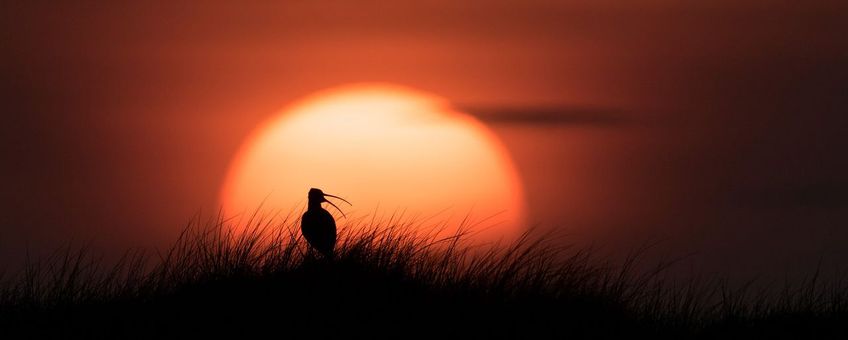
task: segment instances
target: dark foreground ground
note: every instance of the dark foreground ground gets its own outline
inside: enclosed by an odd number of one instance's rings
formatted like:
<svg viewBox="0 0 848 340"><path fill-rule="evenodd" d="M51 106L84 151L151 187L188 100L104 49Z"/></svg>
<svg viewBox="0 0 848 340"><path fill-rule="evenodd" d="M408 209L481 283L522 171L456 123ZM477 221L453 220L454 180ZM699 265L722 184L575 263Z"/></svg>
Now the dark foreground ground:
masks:
<svg viewBox="0 0 848 340"><path fill-rule="evenodd" d="M717 287L703 286L678 289L663 286L656 274L638 275L627 264L614 268L599 269L587 252L568 252L526 238L509 249L471 253L456 239L443 241L413 236L390 226L343 234L334 261L310 254L295 232L268 233L263 230L292 230L283 226L260 228L236 238L217 227L189 229L170 252L157 256L131 255L115 266L104 269L86 253L67 250L43 262L31 264L16 280L7 280L0 296L0 338L163 338L216 336L278 338L332 337L451 338L628 338L647 336L655 338L846 338L848 334L848 302L843 291L788 290L777 299L747 299Z"/></svg>

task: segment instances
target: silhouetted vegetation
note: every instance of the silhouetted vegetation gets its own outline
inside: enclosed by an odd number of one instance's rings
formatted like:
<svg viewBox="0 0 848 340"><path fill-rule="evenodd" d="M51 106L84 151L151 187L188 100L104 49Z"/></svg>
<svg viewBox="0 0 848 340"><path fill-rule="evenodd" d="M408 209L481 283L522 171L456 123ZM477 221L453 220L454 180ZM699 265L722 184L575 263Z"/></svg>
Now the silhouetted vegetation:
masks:
<svg viewBox="0 0 848 340"><path fill-rule="evenodd" d="M694 281L682 286L669 283L661 274L669 263L658 264L651 270L634 269L644 249L636 249L625 261L615 264L594 258L592 250L564 247L561 242L529 233L511 245L491 248L469 246L470 225L448 239L413 233L420 222L401 219L348 221L341 229L334 261L310 252L300 235L296 219L252 218L243 224L220 220L191 223L166 253L130 252L114 265L106 266L86 249L67 248L42 261L31 261L21 273L7 277L0 291L0 324L4 333L36 337L86 337L139 338L210 335L243 337L254 334L300 338L307 334L322 337L361 335L371 337L513 337L604 338L642 336L677 338L825 337L846 334L848 302L845 288L821 286L814 278L800 288L773 295L728 288L720 280ZM240 232L233 232L232 225L246 226Z"/></svg>

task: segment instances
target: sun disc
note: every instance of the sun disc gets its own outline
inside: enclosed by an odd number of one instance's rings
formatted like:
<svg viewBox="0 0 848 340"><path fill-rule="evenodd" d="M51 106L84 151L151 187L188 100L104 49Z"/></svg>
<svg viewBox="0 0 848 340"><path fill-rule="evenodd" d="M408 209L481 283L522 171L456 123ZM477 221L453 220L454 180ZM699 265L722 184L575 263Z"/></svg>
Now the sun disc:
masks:
<svg viewBox="0 0 848 340"><path fill-rule="evenodd" d="M405 211L408 216L430 217L435 222L446 222L445 234L455 232L463 218L470 216L472 220L483 220L474 241L490 241L513 238L523 230L524 204L520 181L508 154L493 134L481 123L469 115L454 110L441 98L399 86L383 84L358 84L322 91L295 103L258 128L246 141L232 163L221 193L221 201L226 215L251 212L261 205L266 209L289 210L304 206L308 189L314 187L345 198L353 203L353 207L341 206L349 216L371 214L378 210L384 212Z"/></svg>

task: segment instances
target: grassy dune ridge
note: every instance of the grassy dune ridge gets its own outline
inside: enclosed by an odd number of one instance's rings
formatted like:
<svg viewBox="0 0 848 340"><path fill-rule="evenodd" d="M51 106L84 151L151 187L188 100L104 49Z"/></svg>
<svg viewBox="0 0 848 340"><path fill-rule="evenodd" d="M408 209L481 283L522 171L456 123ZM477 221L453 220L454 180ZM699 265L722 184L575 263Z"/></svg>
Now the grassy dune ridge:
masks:
<svg viewBox="0 0 848 340"><path fill-rule="evenodd" d="M311 252L299 233L299 218L252 216L243 221L198 218L189 223L170 249L163 252L130 251L116 263L108 265L86 247L68 247L43 260L28 261L23 271L5 276L0 287L0 325L8 333L33 336L142 337L167 337L180 335L265 334L269 332L279 338L309 334L322 337L354 335L404 337L456 337L469 335L504 337L581 337L604 338L639 335L662 337L693 337L808 336L827 337L847 334L848 294L844 286L820 284L815 275L804 285L786 288L776 295L746 289L731 289L720 279L694 279L682 285L666 279L663 273L672 261L645 266L641 257L651 246L634 249L623 262L600 259L592 248L570 247L553 235L530 232L508 245L474 246L470 241L480 225L464 220L455 234L441 238L438 224L428 233L418 232L427 222L395 215L383 219L363 218L341 221L336 259L328 260Z"/></svg>

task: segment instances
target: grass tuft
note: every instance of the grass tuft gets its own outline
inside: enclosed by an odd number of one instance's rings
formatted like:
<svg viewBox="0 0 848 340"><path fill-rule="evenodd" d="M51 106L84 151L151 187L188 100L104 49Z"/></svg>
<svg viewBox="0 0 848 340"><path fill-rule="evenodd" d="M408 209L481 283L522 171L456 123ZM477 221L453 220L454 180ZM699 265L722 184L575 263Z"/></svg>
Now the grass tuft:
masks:
<svg viewBox="0 0 848 340"><path fill-rule="evenodd" d="M466 336L513 337L580 337L607 338L638 335L665 337L829 336L844 334L848 305L846 286L822 284L817 274L800 287L787 286L777 295L753 290L750 285L733 290L722 279L696 278L680 285L662 275L673 262L659 263L647 270L636 270L651 245L635 249L623 262L615 263L596 258L594 249L564 246L562 240L529 231L509 245L476 246L471 243L476 226L465 221L452 236L442 237L438 227L429 233L412 232L423 228L424 222L397 216L381 221L362 219L349 220L340 229L335 259L325 259L311 251L300 235L298 220L290 216L282 218L253 215L242 223L219 218L190 222L167 252L129 251L116 264L108 266L87 247L67 247L42 260L28 260L22 272L5 278L0 287L0 325L7 333L33 336L142 337L263 334L329 336L453 337Z"/></svg>

